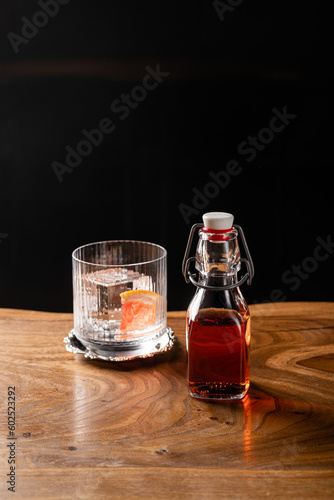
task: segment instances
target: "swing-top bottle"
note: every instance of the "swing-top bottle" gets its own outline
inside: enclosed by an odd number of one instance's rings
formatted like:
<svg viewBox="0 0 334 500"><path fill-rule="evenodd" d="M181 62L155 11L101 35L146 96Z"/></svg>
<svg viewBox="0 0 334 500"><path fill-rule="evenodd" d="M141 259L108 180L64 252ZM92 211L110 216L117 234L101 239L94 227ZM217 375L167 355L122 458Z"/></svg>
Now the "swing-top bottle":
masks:
<svg viewBox="0 0 334 500"><path fill-rule="evenodd" d="M198 287L188 308L186 329L187 339L187 371L189 394L196 398L210 400L240 399L244 397L249 387L250 373L250 359L249 355L250 339L250 315L248 307L239 287L249 277L249 284L254 273L254 269L242 231L239 226L233 227L233 215L221 212L214 212L203 215L204 226L199 230L195 266L199 274L197 283L195 274L188 273L190 281ZM249 260L245 260L249 273L238 282L237 274L241 266L237 227L241 232ZM186 267L188 271L190 261L195 259L189 258Z"/></svg>

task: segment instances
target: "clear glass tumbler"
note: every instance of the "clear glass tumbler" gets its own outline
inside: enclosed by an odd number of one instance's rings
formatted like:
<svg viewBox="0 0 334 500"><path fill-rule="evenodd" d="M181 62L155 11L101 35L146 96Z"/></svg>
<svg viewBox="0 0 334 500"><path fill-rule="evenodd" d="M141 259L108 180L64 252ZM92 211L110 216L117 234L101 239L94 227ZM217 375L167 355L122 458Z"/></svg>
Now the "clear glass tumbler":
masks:
<svg viewBox="0 0 334 500"><path fill-rule="evenodd" d="M106 357L132 357L149 352L153 344L166 332L167 308L166 304L167 284L167 252L163 247L147 242L125 240L97 242L79 247L72 253L74 310L74 334L90 351Z"/></svg>

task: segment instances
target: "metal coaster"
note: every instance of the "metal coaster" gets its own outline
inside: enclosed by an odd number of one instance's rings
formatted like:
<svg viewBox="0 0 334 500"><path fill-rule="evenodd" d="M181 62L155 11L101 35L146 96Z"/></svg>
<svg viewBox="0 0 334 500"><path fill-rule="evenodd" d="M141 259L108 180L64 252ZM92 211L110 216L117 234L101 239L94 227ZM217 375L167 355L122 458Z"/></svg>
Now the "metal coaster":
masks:
<svg viewBox="0 0 334 500"><path fill-rule="evenodd" d="M73 353L82 354L87 358L94 359L99 359L109 361L124 361L142 358L147 358L167 351L171 349L176 339L174 332L170 327L167 327L165 332L158 338L150 342L145 343L140 346L134 348L128 349L117 350L111 345L106 346L98 345L87 347L79 341L72 330L67 337L63 338L66 345L66 350Z"/></svg>

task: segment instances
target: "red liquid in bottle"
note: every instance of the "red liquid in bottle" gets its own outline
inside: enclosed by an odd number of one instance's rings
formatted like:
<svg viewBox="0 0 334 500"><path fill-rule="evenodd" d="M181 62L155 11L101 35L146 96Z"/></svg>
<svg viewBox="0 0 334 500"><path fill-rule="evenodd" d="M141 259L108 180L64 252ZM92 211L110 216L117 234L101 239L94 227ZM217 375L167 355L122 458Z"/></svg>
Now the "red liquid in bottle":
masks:
<svg viewBox="0 0 334 500"><path fill-rule="evenodd" d="M249 386L249 354L250 332L250 319L248 315L242 316L233 310L210 308L200 310L193 321L189 320L188 331L188 376L189 388L192 396L204 399L223 399L242 398L246 393Z"/></svg>

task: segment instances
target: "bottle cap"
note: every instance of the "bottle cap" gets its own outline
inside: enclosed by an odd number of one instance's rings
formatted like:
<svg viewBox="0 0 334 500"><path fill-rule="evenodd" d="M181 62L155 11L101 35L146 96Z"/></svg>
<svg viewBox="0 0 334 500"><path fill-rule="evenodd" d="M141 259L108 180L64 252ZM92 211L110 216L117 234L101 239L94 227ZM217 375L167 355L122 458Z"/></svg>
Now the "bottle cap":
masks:
<svg viewBox="0 0 334 500"><path fill-rule="evenodd" d="M217 231L231 229L233 226L234 217L232 214L223 212L211 212L203 215L204 226L206 229L219 230Z"/></svg>

